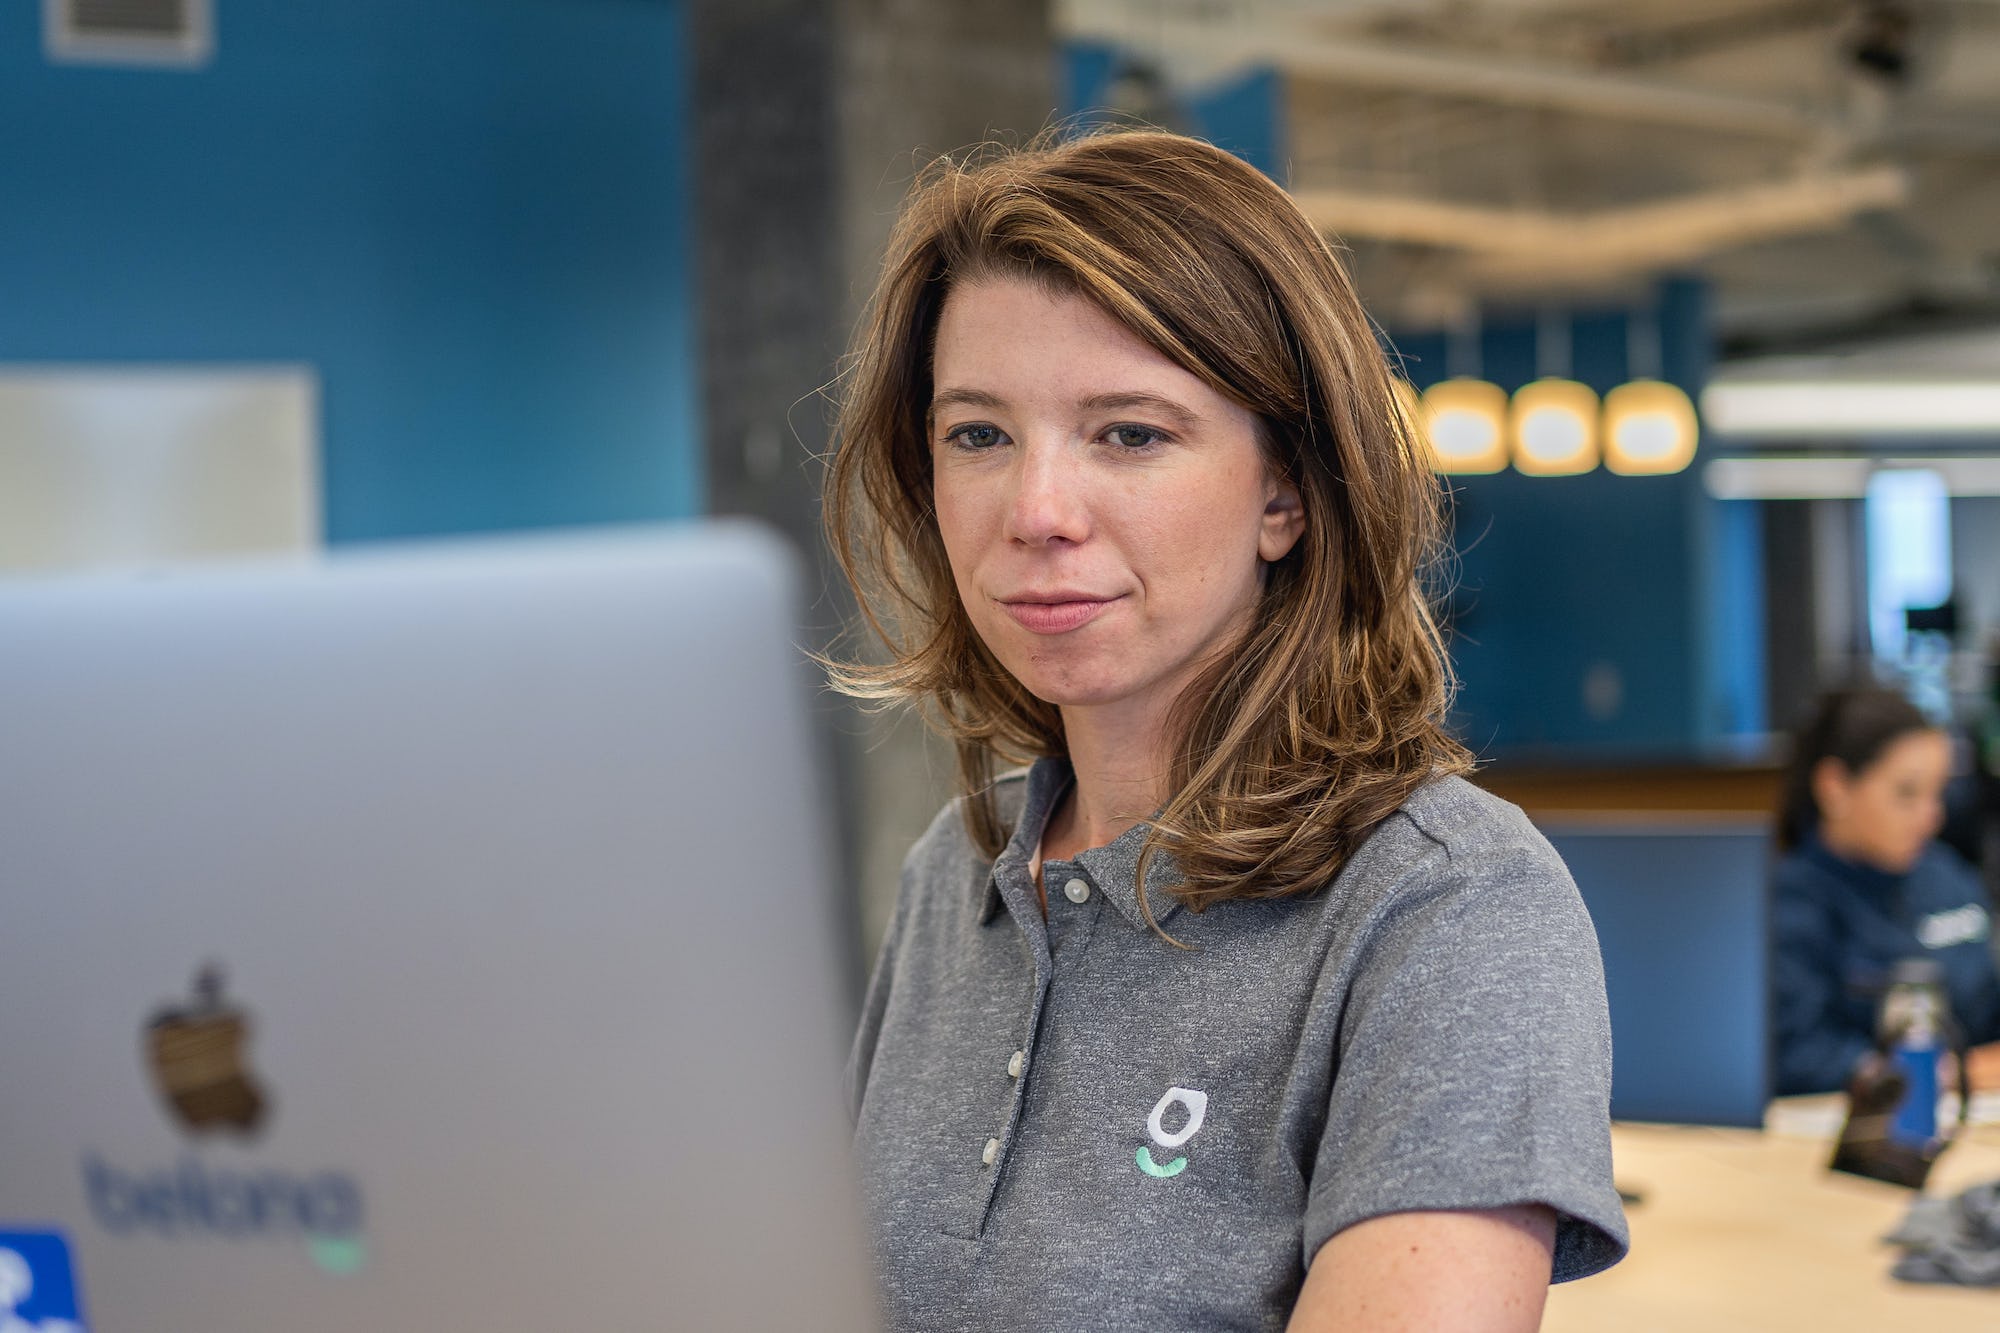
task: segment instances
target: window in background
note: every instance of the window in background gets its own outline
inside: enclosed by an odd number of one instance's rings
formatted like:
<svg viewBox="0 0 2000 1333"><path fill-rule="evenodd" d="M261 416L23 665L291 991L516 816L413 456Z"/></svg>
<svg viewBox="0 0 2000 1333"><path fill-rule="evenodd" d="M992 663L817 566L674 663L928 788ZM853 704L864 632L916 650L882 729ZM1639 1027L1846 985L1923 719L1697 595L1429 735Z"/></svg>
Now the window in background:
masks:
<svg viewBox="0 0 2000 1333"><path fill-rule="evenodd" d="M1936 607L1950 598L1952 590L1951 530L1948 488L1940 472L1922 469L1884 468L1870 476L1864 500L1868 606L1872 649L1878 661L1892 665L1903 665L1907 643L1905 612L1910 607Z"/></svg>

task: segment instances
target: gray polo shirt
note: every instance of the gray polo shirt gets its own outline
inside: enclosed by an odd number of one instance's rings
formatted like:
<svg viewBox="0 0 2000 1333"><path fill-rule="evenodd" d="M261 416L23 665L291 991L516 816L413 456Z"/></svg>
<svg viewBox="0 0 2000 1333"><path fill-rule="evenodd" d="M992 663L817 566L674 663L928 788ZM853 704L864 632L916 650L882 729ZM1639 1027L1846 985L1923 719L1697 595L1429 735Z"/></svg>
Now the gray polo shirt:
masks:
<svg viewBox="0 0 2000 1333"><path fill-rule="evenodd" d="M1191 948L1175 949L1145 925L1133 884L1145 827L1045 868L1046 924L1029 874L1030 856L1071 776L1066 762L1044 759L998 792L1017 830L996 862L974 850L953 804L913 848L867 998L850 1068L858 1159L872 1216L889 1326L897 1330L1281 1330L1318 1246L1347 1225L1388 1212L1547 1203L1559 1213L1554 1278L1578 1278L1616 1262L1629 1243L1611 1172L1608 1112L1611 1045L1593 927L1559 858L1517 809L1454 777L1427 784L1372 834L1326 892L1301 899L1227 902L1195 914L1161 891L1175 872L1156 856L1147 891L1159 924Z"/></svg>

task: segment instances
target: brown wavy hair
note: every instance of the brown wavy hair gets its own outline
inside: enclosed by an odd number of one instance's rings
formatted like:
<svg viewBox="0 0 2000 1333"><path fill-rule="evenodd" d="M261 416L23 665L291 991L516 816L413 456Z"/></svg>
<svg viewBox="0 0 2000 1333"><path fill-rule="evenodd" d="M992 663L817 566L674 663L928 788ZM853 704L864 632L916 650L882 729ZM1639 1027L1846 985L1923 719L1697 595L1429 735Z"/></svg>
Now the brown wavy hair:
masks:
<svg viewBox="0 0 2000 1333"><path fill-rule="evenodd" d="M835 687L865 698L915 702L957 749L968 832L986 855L997 855L1009 836L991 792L997 766L1067 753L1060 712L1013 679L981 641L960 604L936 519L928 428L934 338L941 309L955 283L1020 276L1091 301L1165 356L1256 415L1269 464L1300 493L1306 526L1288 555L1268 567L1247 639L1190 685L1175 706L1169 803L1154 817L1145 854L1170 853L1183 881L1171 892L1195 911L1228 898L1282 898L1326 886L1371 830L1429 778L1470 768L1471 758L1443 727L1454 681L1429 598L1440 546L1442 491L1396 392L1388 363L1337 254L1279 185L1213 145L1164 132L1124 130L934 161L906 200L871 307L850 358L824 497L825 532L888 662L829 662Z"/></svg>

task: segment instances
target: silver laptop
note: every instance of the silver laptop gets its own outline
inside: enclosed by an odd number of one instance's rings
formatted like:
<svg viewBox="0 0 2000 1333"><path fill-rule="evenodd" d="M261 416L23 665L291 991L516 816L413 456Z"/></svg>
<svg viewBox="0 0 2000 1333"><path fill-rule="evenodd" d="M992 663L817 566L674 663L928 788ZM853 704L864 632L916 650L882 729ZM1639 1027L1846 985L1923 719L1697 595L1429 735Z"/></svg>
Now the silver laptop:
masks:
<svg viewBox="0 0 2000 1333"><path fill-rule="evenodd" d="M859 1330L873 1322L837 1073L845 1032L828 840L805 716L809 685L794 643L792 567L775 539L730 525L608 538L455 544L286 567L0 585L0 1323L48 1333L352 1333L356 1330Z"/></svg>

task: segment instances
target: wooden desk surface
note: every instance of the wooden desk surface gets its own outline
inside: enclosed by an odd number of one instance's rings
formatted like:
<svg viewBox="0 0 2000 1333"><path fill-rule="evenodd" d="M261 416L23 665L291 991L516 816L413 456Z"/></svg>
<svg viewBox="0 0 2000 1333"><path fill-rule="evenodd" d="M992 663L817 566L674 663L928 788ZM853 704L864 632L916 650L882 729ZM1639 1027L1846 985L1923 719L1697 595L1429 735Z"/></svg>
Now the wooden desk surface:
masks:
<svg viewBox="0 0 2000 1333"><path fill-rule="evenodd" d="M1966 1333L2000 1331L2000 1291L1901 1284L1887 1276L1898 1251L1879 1241L1904 1215L1912 1196L1907 1190L1825 1171L1830 1141L1804 1133L1630 1124L1614 1127L1614 1162L1621 1187L1644 1198L1628 1208L1634 1247L1626 1260L1605 1274L1552 1289L1543 1326L1547 1333ZM1939 1160L1928 1193L1948 1196L1967 1186L2000 1177L2000 1125L1977 1125ZM1784 1120L1810 1122L1816 1107L1794 1103Z"/></svg>

